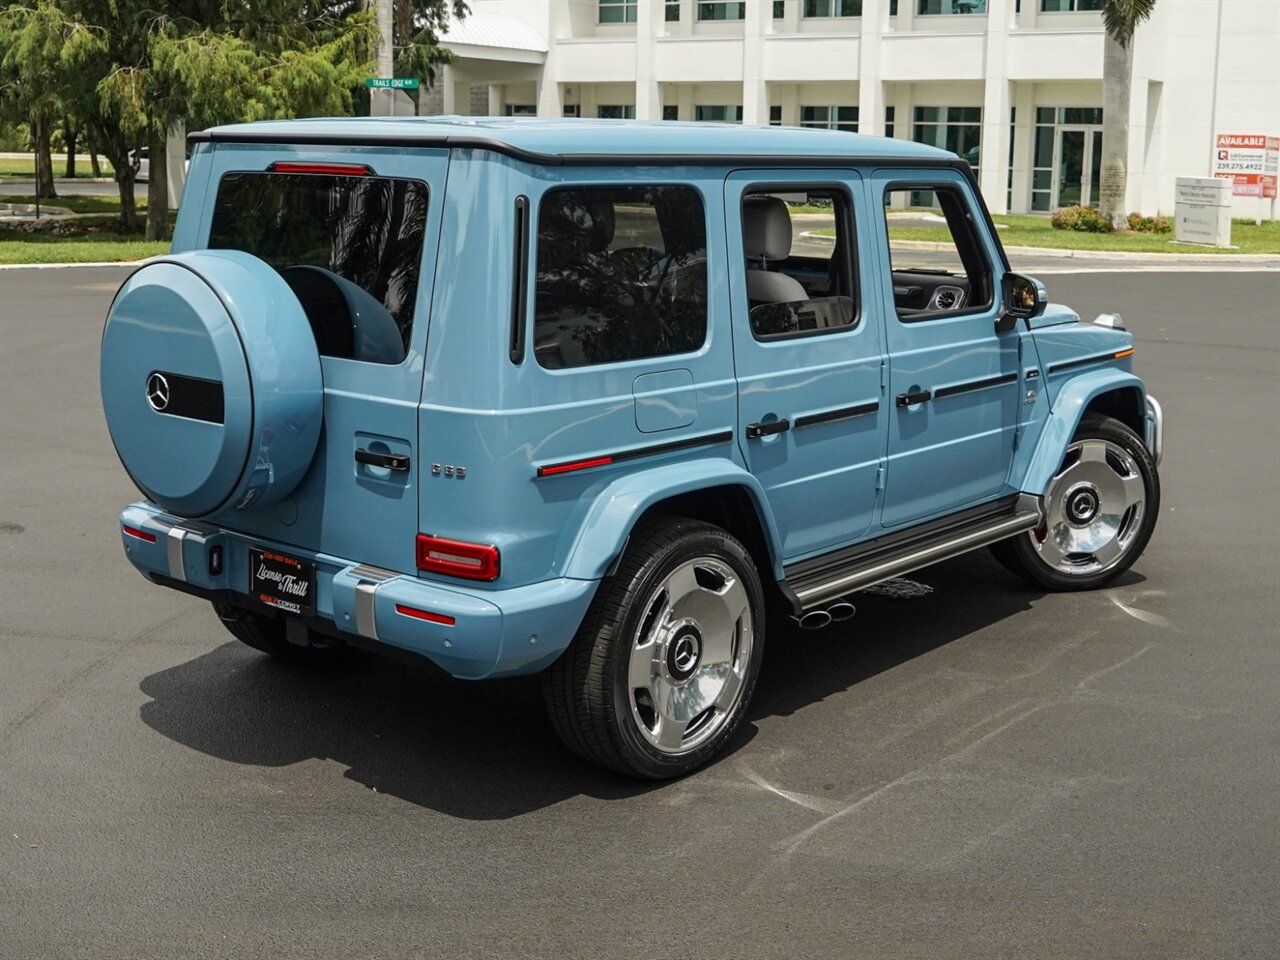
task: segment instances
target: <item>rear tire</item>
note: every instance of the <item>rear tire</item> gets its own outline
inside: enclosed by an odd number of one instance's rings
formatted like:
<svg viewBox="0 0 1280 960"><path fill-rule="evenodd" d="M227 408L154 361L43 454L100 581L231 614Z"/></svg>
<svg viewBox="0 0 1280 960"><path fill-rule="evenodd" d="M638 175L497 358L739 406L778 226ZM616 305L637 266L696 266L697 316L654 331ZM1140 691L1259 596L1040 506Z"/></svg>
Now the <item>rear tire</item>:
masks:
<svg viewBox="0 0 1280 960"><path fill-rule="evenodd" d="M570 647L543 675L543 694L550 720L566 746L585 759L624 774L654 780L682 776L710 762L734 736L749 704L763 655L765 624L763 592L755 564L744 545L721 528L683 518L662 518L636 528L616 573L603 581Z"/></svg>
<svg viewBox="0 0 1280 960"><path fill-rule="evenodd" d="M1088 417L1081 423L1045 496L1045 521L1041 527L991 546L991 552L1007 569L1037 585L1056 591L1074 591L1098 588L1112 581L1134 563L1148 544L1159 513L1160 485L1155 462L1140 438L1122 422L1108 417Z"/></svg>
<svg viewBox="0 0 1280 960"><path fill-rule="evenodd" d="M336 662L348 652L342 641L316 642L303 647L287 640L285 618L256 613L234 605L214 602L212 606L223 626L238 640L259 651L286 662L301 665L328 665ZM329 638L316 638L313 633L309 639L325 641Z"/></svg>

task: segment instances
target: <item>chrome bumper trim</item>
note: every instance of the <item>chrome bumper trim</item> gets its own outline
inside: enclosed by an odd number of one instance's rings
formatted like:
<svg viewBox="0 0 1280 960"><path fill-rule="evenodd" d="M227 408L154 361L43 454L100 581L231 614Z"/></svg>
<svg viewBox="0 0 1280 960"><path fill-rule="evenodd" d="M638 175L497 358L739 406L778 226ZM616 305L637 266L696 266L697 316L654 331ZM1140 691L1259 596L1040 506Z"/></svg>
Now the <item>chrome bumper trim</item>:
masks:
<svg viewBox="0 0 1280 960"><path fill-rule="evenodd" d="M183 543L188 531L178 526L174 526L169 529L166 540L167 556L169 575L172 579L182 582L187 582L183 553Z"/></svg>
<svg viewBox="0 0 1280 960"><path fill-rule="evenodd" d="M360 581L355 588L355 600L356 630L359 635L375 640L380 640L377 629L375 602L376 591L381 584L398 576L395 572L363 564L350 571Z"/></svg>

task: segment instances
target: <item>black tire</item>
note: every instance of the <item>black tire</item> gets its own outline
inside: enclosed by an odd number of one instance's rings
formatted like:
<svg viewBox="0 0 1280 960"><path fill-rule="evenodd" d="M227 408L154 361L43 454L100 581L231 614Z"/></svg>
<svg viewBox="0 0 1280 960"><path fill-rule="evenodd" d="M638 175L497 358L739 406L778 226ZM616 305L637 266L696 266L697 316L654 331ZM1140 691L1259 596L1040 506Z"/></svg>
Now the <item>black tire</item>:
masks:
<svg viewBox="0 0 1280 960"><path fill-rule="evenodd" d="M254 649L286 662L299 665L326 666L337 662L347 654L347 648L341 641L310 634L311 643L305 647L291 642L286 638L286 622L284 617L257 613L234 605L213 602L212 606L222 624L232 636Z"/></svg>
<svg viewBox="0 0 1280 960"><path fill-rule="evenodd" d="M1140 438L1124 422L1108 417L1089 416L1080 423L1061 467L1045 495L1046 521L1040 528L993 545L990 551L1003 566L1034 584L1055 591L1091 590L1106 585L1132 566L1148 545L1158 517L1160 504L1160 482L1155 462ZM1112 532L1109 516L1119 517Z"/></svg>
<svg viewBox="0 0 1280 960"><path fill-rule="evenodd" d="M666 517L636 528L615 574L603 581L570 647L543 675L543 698L553 726L566 745L584 759L624 774L647 779L666 779L687 774L711 761L734 736L750 702L764 649L765 609L759 574L745 546L721 528L684 518ZM681 694L666 700L674 712L719 691L684 727L680 716L665 717L655 702L655 693ZM633 686L631 681L647 668L653 673L650 686ZM692 582L694 589L683 595L679 591Z"/></svg>

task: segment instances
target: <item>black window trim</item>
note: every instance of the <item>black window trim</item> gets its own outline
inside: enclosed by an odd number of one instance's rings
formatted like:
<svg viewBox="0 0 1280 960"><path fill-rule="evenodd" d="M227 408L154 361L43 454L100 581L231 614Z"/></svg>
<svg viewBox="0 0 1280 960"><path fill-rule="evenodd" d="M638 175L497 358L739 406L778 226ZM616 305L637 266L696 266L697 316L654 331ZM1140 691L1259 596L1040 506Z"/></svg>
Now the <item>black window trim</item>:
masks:
<svg viewBox="0 0 1280 960"><path fill-rule="evenodd" d="M690 180L669 179L637 182L614 179L558 179L541 182L542 189L538 192L536 198L526 197L529 203L529 240L535 277L539 252L537 237L542 203L547 195L560 190L620 189L644 189L656 187L678 187L688 189L696 195L702 208L708 281L704 333L701 343L693 350L566 367L546 367L535 357L537 367L544 372L558 376L631 364L661 361L674 358L693 357L706 351L711 341L713 320L711 276L713 225L709 219L710 205L700 183ZM536 282L533 295L526 309L526 324L537 324Z"/></svg>
<svg viewBox="0 0 1280 960"><path fill-rule="evenodd" d="M880 199L880 204L885 231L885 248L890 296L888 302L892 304L893 265L889 237L888 207L885 202L890 192L909 191L926 191L936 193L943 189L959 197L969 215L967 231L973 252L982 260L992 286L990 301L982 307L942 312L923 312L915 316L903 317L894 303L893 314L901 324L925 323L937 320L981 316L999 309L999 284L1002 276L996 272L996 264L991 261L977 231L977 223L980 216L996 243L996 249L1002 261L1006 258L989 214L984 204L974 205L955 182L950 180L924 181L911 179L886 181ZM966 179L977 196L981 196L971 173ZM968 271L964 253L957 244L957 254ZM972 294L972 284L967 273L965 279ZM1001 264L1004 272L1008 271L1007 262Z"/></svg>
<svg viewBox="0 0 1280 960"><path fill-rule="evenodd" d="M423 226L422 260L419 264L419 282L414 294L414 316L410 328L409 342L405 346L405 355L397 364L384 364L325 354L318 355L322 364L332 361L359 364L361 368L373 366L388 369L403 367L414 358L413 339L418 330L418 299L422 293L421 278L426 274L427 266L425 258L430 248L431 233L432 187L428 181L419 177L376 174L367 164L368 174L296 173L273 170L274 161L265 168L236 168L225 170L219 175L211 193L205 191L210 200L207 210L208 220L200 240L203 245L200 249L216 249L208 247L217 207L217 199L226 176L249 174L284 177L299 176L350 176L356 179L371 180L396 180L421 184L426 193L426 208ZM188 134L188 143L197 142L198 138Z"/></svg>
<svg viewBox="0 0 1280 960"><path fill-rule="evenodd" d="M513 287L510 356L511 362L518 366L522 364L525 356L526 333L528 318L528 307L530 235L530 204L528 196L522 194L515 199Z"/></svg>
<svg viewBox="0 0 1280 960"><path fill-rule="evenodd" d="M858 256L854 192L846 182L822 180L818 181L764 181L744 185L741 191L739 205L739 224L742 224L742 209L748 196L752 195L819 190L842 191L848 201L843 211L837 211L837 217L844 218L846 230L851 242L849 255L850 282L857 294L863 293L860 278L860 260ZM752 326L749 317L750 308L748 303L748 326L752 336L757 342L768 343L852 333L862 326L864 298L860 295L852 298L855 311L852 321L844 326L792 332L758 335Z"/></svg>

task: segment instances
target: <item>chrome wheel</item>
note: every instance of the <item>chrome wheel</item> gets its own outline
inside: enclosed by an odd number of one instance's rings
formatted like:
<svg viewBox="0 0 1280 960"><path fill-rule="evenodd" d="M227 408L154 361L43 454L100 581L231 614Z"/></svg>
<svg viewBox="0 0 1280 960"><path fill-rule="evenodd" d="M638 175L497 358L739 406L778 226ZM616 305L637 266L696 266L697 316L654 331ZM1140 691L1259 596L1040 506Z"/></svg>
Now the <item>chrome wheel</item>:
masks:
<svg viewBox="0 0 1280 960"><path fill-rule="evenodd" d="M700 557L677 566L650 595L629 652L627 678L629 710L639 732L648 743L664 755L677 756L691 752L715 736L734 711L741 697L753 646L753 620L749 595L732 568L717 558Z"/></svg>
<svg viewBox="0 0 1280 960"><path fill-rule="evenodd" d="M1028 534L1031 546L1045 564L1060 574L1071 577L1091 576L1111 570L1124 560L1138 537L1147 505L1146 485L1134 456L1118 443L1102 438L1089 438L1074 442L1068 448L1061 471L1053 479L1045 499L1045 524Z"/></svg>

